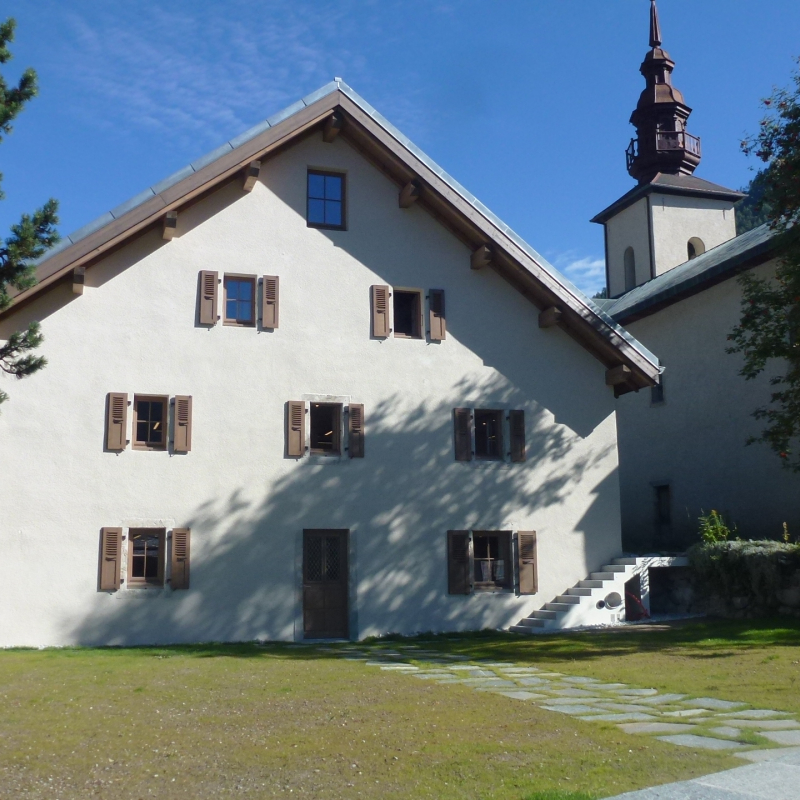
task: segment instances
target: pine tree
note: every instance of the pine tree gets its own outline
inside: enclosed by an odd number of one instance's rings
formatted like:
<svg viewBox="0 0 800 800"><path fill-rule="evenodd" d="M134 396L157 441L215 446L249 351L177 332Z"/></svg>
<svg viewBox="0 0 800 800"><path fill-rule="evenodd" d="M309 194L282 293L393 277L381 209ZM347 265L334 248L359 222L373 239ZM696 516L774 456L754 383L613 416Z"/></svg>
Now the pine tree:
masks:
<svg viewBox="0 0 800 800"><path fill-rule="evenodd" d="M23 214L19 222L11 227L11 234L0 247L0 311L8 307L11 301L8 291L9 287L22 290L35 285L34 262L59 240L55 227L58 223L56 201L51 199L32 214ZM43 339L38 322L31 322L25 330L13 333L0 347L0 370L21 379L46 366L46 358L30 353L41 345ZM16 86L8 87L4 78L0 74L0 140L12 130L11 123L24 107L38 92L36 72L30 68L25 70ZM13 41L16 24L14 18L0 24L0 65L7 63L13 57L7 46ZM7 393L0 391L0 404L8 399ZM5 196L0 189L0 200Z"/></svg>
<svg viewBox="0 0 800 800"><path fill-rule="evenodd" d="M768 405L755 410L752 416L767 423L760 434L747 442L766 442L789 469L800 472L800 69L793 75L793 88L777 90L762 103L767 113L760 123L759 132L741 144L745 153L754 155L767 165L760 173L763 192L760 208L775 234L779 257L774 277L766 279L745 271L739 279L743 294L740 322L727 338L733 343L728 349L728 353L742 353L745 362L739 373L746 379L753 379L768 368L773 373L769 383L773 388Z"/></svg>

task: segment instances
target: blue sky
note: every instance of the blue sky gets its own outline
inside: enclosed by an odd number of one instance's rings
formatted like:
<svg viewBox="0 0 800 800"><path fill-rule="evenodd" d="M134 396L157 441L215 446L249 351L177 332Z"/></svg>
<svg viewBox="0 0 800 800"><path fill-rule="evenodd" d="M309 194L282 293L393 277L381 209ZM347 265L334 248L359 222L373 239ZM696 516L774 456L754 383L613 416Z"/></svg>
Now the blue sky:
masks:
<svg viewBox="0 0 800 800"><path fill-rule="evenodd" d="M634 129L627 123L644 83L638 68L647 49L649 0L294 0L285 3L266 0L110 0L11 0L2 11L19 21L13 59L4 69L6 79L15 79L24 67L33 66L40 76L41 92L16 121L14 131L0 146L6 200L0 203L0 231L52 195L61 201L62 232L69 232L339 75L585 291L592 293L602 286L603 230L587 220L634 185L624 169L624 151ZM786 85L800 50L800 5L794 0L659 0L664 45L677 64L673 80L694 110L688 129L702 138L704 156L697 175L736 189L750 180L752 163L738 150L742 136L758 127L759 101L775 85Z"/></svg>

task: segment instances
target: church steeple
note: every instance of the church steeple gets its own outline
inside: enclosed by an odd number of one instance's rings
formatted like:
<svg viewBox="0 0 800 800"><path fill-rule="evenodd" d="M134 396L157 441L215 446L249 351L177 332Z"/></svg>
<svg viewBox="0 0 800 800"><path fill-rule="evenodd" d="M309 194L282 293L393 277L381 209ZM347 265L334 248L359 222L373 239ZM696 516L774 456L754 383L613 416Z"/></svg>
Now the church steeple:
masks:
<svg viewBox="0 0 800 800"><path fill-rule="evenodd" d="M642 184L651 181L658 173L671 174L691 174L701 161L700 139L686 132L686 123L692 109L685 104L682 93L672 85L671 74L675 65L668 53L661 48L662 40L656 0L651 0L650 15L650 49L639 69L646 81L646 86L629 121L636 127L637 136L632 139L627 151L627 167L630 174Z"/></svg>

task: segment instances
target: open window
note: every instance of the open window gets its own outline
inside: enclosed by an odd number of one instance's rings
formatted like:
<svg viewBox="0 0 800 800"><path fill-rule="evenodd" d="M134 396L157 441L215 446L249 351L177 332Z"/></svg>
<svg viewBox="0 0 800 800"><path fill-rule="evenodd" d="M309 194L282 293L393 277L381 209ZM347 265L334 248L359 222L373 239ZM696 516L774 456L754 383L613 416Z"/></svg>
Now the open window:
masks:
<svg viewBox="0 0 800 800"><path fill-rule="evenodd" d="M310 402L309 427L310 435L309 450L312 455L335 456L341 455L342 404L334 403L322 403Z"/></svg>
<svg viewBox="0 0 800 800"><path fill-rule="evenodd" d="M471 594L477 592L496 592L517 590L519 594L533 594L538 591L536 539L536 533L532 531L521 531L514 534L510 531L462 530L450 530L447 534L448 594Z"/></svg>
<svg viewBox="0 0 800 800"><path fill-rule="evenodd" d="M395 337L408 338L422 338L422 293L418 290L410 290L394 289L393 294L393 332Z"/></svg>
<svg viewBox="0 0 800 800"><path fill-rule="evenodd" d="M481 591L513 588L513 571L511 567L511 532L507 531L492 532L486 531L473 531L472 535L473 543L473 582L474 590Z"/></svg>
<svg viewBox="0 0 800 800"><path fill-rule="evenodd" d="M503 460L503 433L504 411L498 410L476 409L474 413L475 444L474 451L476 459L489 460Z"/></svg>
<svg viewBox="0 0 800 800"><path fill-rule="evenodd" d="M131 528L129 532L128 555L127 582L129 587L154 585L159 586L164 585L164 568L166 544L166 530L162 528Z"/></svg>
<svg viewBox="0 0 800 800"><path fill-rule="evenodd" d="M509 460L513 463L525 462L527 457L526 448L526 427L524 410L516 410L456 408L454 412L454 449L456 461L504 461Z"/></svg>

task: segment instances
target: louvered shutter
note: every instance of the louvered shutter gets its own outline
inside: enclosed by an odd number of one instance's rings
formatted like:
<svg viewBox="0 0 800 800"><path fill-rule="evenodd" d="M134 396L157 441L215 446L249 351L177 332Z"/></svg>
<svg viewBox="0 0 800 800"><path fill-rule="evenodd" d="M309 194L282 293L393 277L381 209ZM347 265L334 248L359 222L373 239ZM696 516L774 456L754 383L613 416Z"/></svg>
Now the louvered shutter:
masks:
<svg viewBox="0 0 800 800"><path fill-rule="evenodd" d="M263 276L262 283L262 328L275 329L279 327L279 276Z"/></svg>
<svg viewBox="0 0 800 800"><path fill-rule="evenodd" d="M348 423L349 427L348 445L350 458L364 458L364 408L363 404L349 404L349 419Z"/></svg>
<svg viewBox="0 0 800 800"><path fill-rule="evenodd" d="M536 532L518 532L517 536L518 574L519 594L535 594L538 590L538 577L536 545L537 541Z"/></svg>
<svg viewBox="0 0 800 800"><path fill-rule="evenodd" d="M181 590L189 588L190 568L190 536L191 532L189 528L173 528L172 539L170 582L172 590Z"/></svg>
<svg viewBox="0 0 800 800"><path fill-rule="evenodd" d="M468 408L456 408L454 411L454 429L455 459L458 461L472 461L472 411Z"/></svg>
<svg viewBox="0 0 800 800"><path fill-rule="evenodd" d="M187 453L191 451L192 426L192 396L175 396L175 403L174 434L174 452L179 453Z"/></svg>
<svg viewBox="0 0 800 800"><path fill-rule="evenodd" d="M127 393L112 393L107 394L106 444L106 450L124 450L127 445Z"/></svg>
<svg viewBox="0 0 800 800"><path fill-rule="evenodd" d="M218 273L215 271L200 271L200 289L199 322L202 325L215 325L218 320L217 307L218 285Z"/></svg>
<svg viewBox="0 0 800 800"><path fill-rule="evenodd" d="M511 458L511 462L526 462L525 422L524 410L511 410L509 414L510 444Z"/></svg>
<svg viewBox="0 0 800 800"><path fill-rule="evenodd" d="M101 558L99 582L99 590L104 591L111 591L120 589L120 575L122 552L122 527L103 527L101 534Z"/></svg>
<svg viewBox="0 0 800 800"><path fill-rule="evenodd" d="M444 290L436 289L431 289L429 292L429 323L430 337L431 341L443 341L446 337L445 302L445 295Z"/></svg>
<svg viewBox="0 0 800 800"><path fill-rule="evenodd" d="M302 401L289 401L287 405L287 455L291 457L302 457L305 453L305 403Z"/></svg>
<svg viewBox="0 0 800 800"><path fill-rule="evenodd" d="M456 531L452 530L447 532L448 594L471 594L472 586L471 577L472 573L471 560L471 539L469 531Z"/></svg>
<svg viewBox="0 0 800 800"><path fill-rule="evenodd" d="M388 314L390 290L388 286L382 285L375 285L371 287L372 295L372 335L376 338L387 338L389 335L389 312Z"/></svg>

